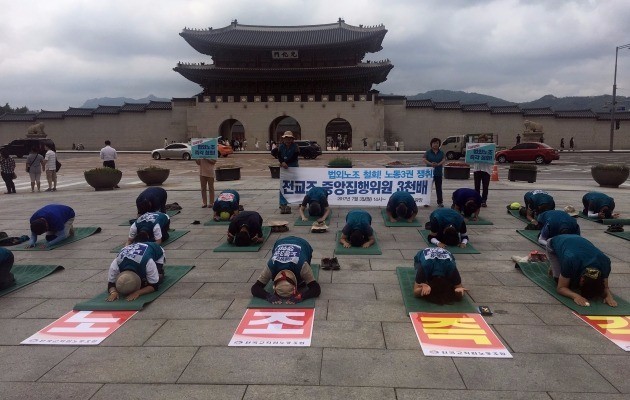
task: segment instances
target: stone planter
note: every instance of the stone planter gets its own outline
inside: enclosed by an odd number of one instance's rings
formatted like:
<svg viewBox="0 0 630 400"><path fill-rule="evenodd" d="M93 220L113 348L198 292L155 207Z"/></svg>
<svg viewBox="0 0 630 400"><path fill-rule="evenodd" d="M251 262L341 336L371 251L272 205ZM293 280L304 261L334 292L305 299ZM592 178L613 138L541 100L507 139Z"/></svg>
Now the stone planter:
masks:
<svg viewBox="0 0 630 400"><path fill-rule="evenodd" d="M280 166L271 166L270 164L269 169L271 174L271 178L275 179L279 179L280 177Z"/></svg>
<svg viewBox="0 0 630 400"><path fill-rule="evenodd" d="M536 182L537 174L537 169L528 169L510 168L508 171L508 181L523 181L527 182L532 183Z"/></svg>
<svg viewBox="0 0 630 400"><path fill-rule="evenodd" d="M105 190L112 190L120 181L122 177L122 172L116 169L106 168L97 168L97 169L86 171L84 172L84 176L88 184L93 187L96 191ZM110 171L104 171L105 169Z"/></svg>
<svg viewBox="0 0 630 400"><path fill-rule="evenodd" d="M621 164L599 164L591 167L591 173L593 178L600 186L605 187L617 188L626 181L630 173L628 166Z"/></svg>
<svg viewBox="0 0 630 400"><path fill-rule="evenodd" d="M169 177L170 171L169 169L145 169L143 170L138 170L137 174L140 180L148 186L159 185L165 182L165 180Z"/></svg>
<svg viewBox="0 0 630 400"><path fill-rule="evenodd" d="M219 168L215 169L215 177L217 181L223 181L240 180L241 176L240 171L240 167L232 167L228 168Z"/></svg>
<svg viewBox="0 0 630 400"><path fill-rule="evenodd" d="M444 166L444 179L453 179L464 180L470 178L470 167L448 166Z"/></svg>

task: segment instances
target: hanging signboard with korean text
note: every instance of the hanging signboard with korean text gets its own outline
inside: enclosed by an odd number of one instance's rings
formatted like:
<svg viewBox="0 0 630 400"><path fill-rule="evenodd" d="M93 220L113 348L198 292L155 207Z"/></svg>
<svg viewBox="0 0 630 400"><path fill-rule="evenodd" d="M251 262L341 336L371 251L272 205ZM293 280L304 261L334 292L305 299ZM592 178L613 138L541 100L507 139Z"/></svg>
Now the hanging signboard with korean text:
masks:
<svg viewBox="0 0 630 400"><path fill-rule="evenodd" d="M191 159L218 159L218 143L217 138L193 138L191 141Z"/></svg>

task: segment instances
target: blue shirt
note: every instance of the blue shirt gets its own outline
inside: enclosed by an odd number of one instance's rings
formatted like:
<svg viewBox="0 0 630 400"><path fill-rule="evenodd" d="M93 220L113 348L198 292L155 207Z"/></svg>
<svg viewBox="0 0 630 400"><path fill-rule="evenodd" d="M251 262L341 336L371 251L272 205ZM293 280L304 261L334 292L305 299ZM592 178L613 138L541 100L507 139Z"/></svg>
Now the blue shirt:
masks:
<svg viewBox="0 0 630 400"><path fill-rule="evenodd" d="M412 195L405 191L397 191L390 196L386 209L391 213L394 218L409 218L415 213L417 213L418 209L414 199ZM407 214L399 216L396 213L396 208L400 203L404 203L407 208Z"/></svg>
<svg viewBox="0 0 630 400"><path fill-rule="evenodd" d="M8 264L12 266L14 261L14 257L11 251L3 247L0 247L0 266L4 266Z"/></svg>
<svg viewBox="0 0 630 400"><path fill-rule="evenodd" d="M235 211L239 209L240 196L238 192L234 190L223 190L218 196L215 200L213 206L213 211L218 212L226 212Z"/></svg>
<svg viewBox="0 0 630 400"><path fill-rule="evenodd" d="M138 232L145 231L149 234L150 240L155 240L153 233L153 230L156 225L159 225L163 235L167 230L169 225L170 220L167 214L159 212L149 212L140 216L135 222L136 228Z"/></svg>
<svg viewBox="0 0 630 400"><path fill-rule="evenodd" d="M428 283L434 277L443 277L449 280L453 285L457 285L461 284L461 278L457 269L454 256L447 250L438 247L422 249L414 256L414 266L416 270L416 283Z"/></svg>
<svg viewBox="0 0 630 400"><path fill-rule="evenodd" d="M363 210L351 210L346 216L346 224L341 232L348 237L351 235L353 231L358 230L365 236L368 237L373 236L373 230L371 226L372 219L370 214Z"/></svg>
<svg viewBox="0 0 630 400"><path fill-rule="evenodd" d="M158 211L165 212L164 208L166 204L167 200L167 194L166 190L160 187L151 187L146 189L137 197L136 202L137 207L144 199L150 202L152 207L149 211Z"/></svg>
<svg viewBox="0 0 630 400"><path fill-rule="evenodd" d="M611 271L611 262L609 258L586 239L578 235L564 234L555 237L551 239L550 246L556 254L561 268L561 275L566 278L570 279L572 285L577 285L581 276L587 267L594 268L602 272L602 278L608 278Z"/></svg>
<svg viewBox="0 0 630 400"><path fill-rule="evenodd" d="M278 159L280 163L286 163L290 167L299 167L298 163L299 149L298 145L294 142L291 146L287 146L285 143L281 143L278 148Z"/></svg>
<svg viewBox="0 0 630 400"><path fill-rule="evenodd" d="M567 230L566 234L573 234L580 235L580 228L575 218L572 217L564 211L560 210L550 210L542 213L536 218L541 228L540 236L544 239L548 239L559 235L562 230Z"/></svg>
<svg viewBox="0 0 630 400"><path fill-rule="evenodd" d="M597 192L589 192L583 196L582 200L586 214L588 211L598 213L604 207L608 207L611 212L615 209L615 203L613 198L603 193Z"/></svg>
<svg viewBox="0 0 630 400"><path fill-rule="evenodd" d="M59 204L51 204L46 206L45 206L34 213L30 219L30 223L41 218L45 219L48 225L48 231L60 232L64 230L64 226L67 221L75 217L75 212L71 207Z"/></svg>
<svg viewBox="0 0 630 400"><path fill-rule="evenodd" d="M476 190L468 188L461 188L454 191L452 198L454 204L463 212L466 201L473 200L477 209L481 207L482 199L478 192Z"/></svg>
<svg viewBox="0 0 630 400"><path fill-rule="evenodd" d="M127 246L122 249L117 257L117 262L120 272L127 271L133 271L140 277L142 281L146 281L147 273L146 268L148 260L152 260L155 262L164 256L164 252L160 245L153 242L149 242L147 243L135 243Z"/></svg>
<svg viewBox="0 0 630 400"><path fill-rule="evenodd" d="M236 235L240 230L243 225L247 226L248 232L251 239L257 236L263 237L262 228L263 219L258 212L252 211L243 211L236 215L232 220L228 228L228 232L233 235Z"/></svg>
<svg viewBox="0 0 630 400"><path fill-rule="evenodd" d="M546 204L550 205L549 211L555 209L555 202L552 196L546 192L541 190L528 191L524 196L524 201L526 206L531 210L535 211L541 206Z"/></svg>
<svg viewBox="0 0 630 400"><path fill-rule="evenodd" d="M267 265L271 272L272 279L281 271L286 269L290 270L295 274L296 278L300 279L302 266L306 262L311 263L313 249L307 241L301 238L293 236L289 236L278 240L273 245L272 256Z"/></svg>
<svg viewBox="0 0 630 400"><path fill-rule="evenodd" d="M306 194L301 205L305 207L309 205L312 202L319 202L323 210L325 208L329 206L327 199L329 194L327 190L321 187L312 187Z"/></svg>
<svg viewBox="0 0 630 400"><path fill-rule="evenodd" d="M445 156L443 151L439 148L436 154L431 148L425 152L425 156L426 160L430 163L432 162L439 163L443 161ZM434 177L440 177L444 174L442 172L444 167L442 165L434 167ZM432 167L431 164L426 164L427 167Z"/></svg>

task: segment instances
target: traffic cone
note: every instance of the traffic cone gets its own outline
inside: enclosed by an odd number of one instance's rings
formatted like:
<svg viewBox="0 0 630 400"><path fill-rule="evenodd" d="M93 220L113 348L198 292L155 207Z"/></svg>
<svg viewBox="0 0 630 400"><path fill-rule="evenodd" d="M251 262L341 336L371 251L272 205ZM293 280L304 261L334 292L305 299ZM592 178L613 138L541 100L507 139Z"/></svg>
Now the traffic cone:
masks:
<svg viewBox="0 0 630 400"><path fill-rule="evenodd" d="M491 177L491 181L499 181L498 169L497 165L494 165L493 168Z"/></svg>

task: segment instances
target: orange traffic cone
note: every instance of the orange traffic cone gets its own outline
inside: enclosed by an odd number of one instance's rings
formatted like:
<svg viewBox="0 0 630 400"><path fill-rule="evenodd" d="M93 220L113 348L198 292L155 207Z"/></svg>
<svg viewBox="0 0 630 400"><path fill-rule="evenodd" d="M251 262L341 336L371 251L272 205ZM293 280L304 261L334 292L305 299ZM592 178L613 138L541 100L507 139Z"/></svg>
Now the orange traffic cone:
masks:
<svg viewBox="0 0 630 400"><path fill-rule="evenodd" d="M498 169L497 165L494 165L491 177L491 181L499 181L499 178Z"/></svg>

